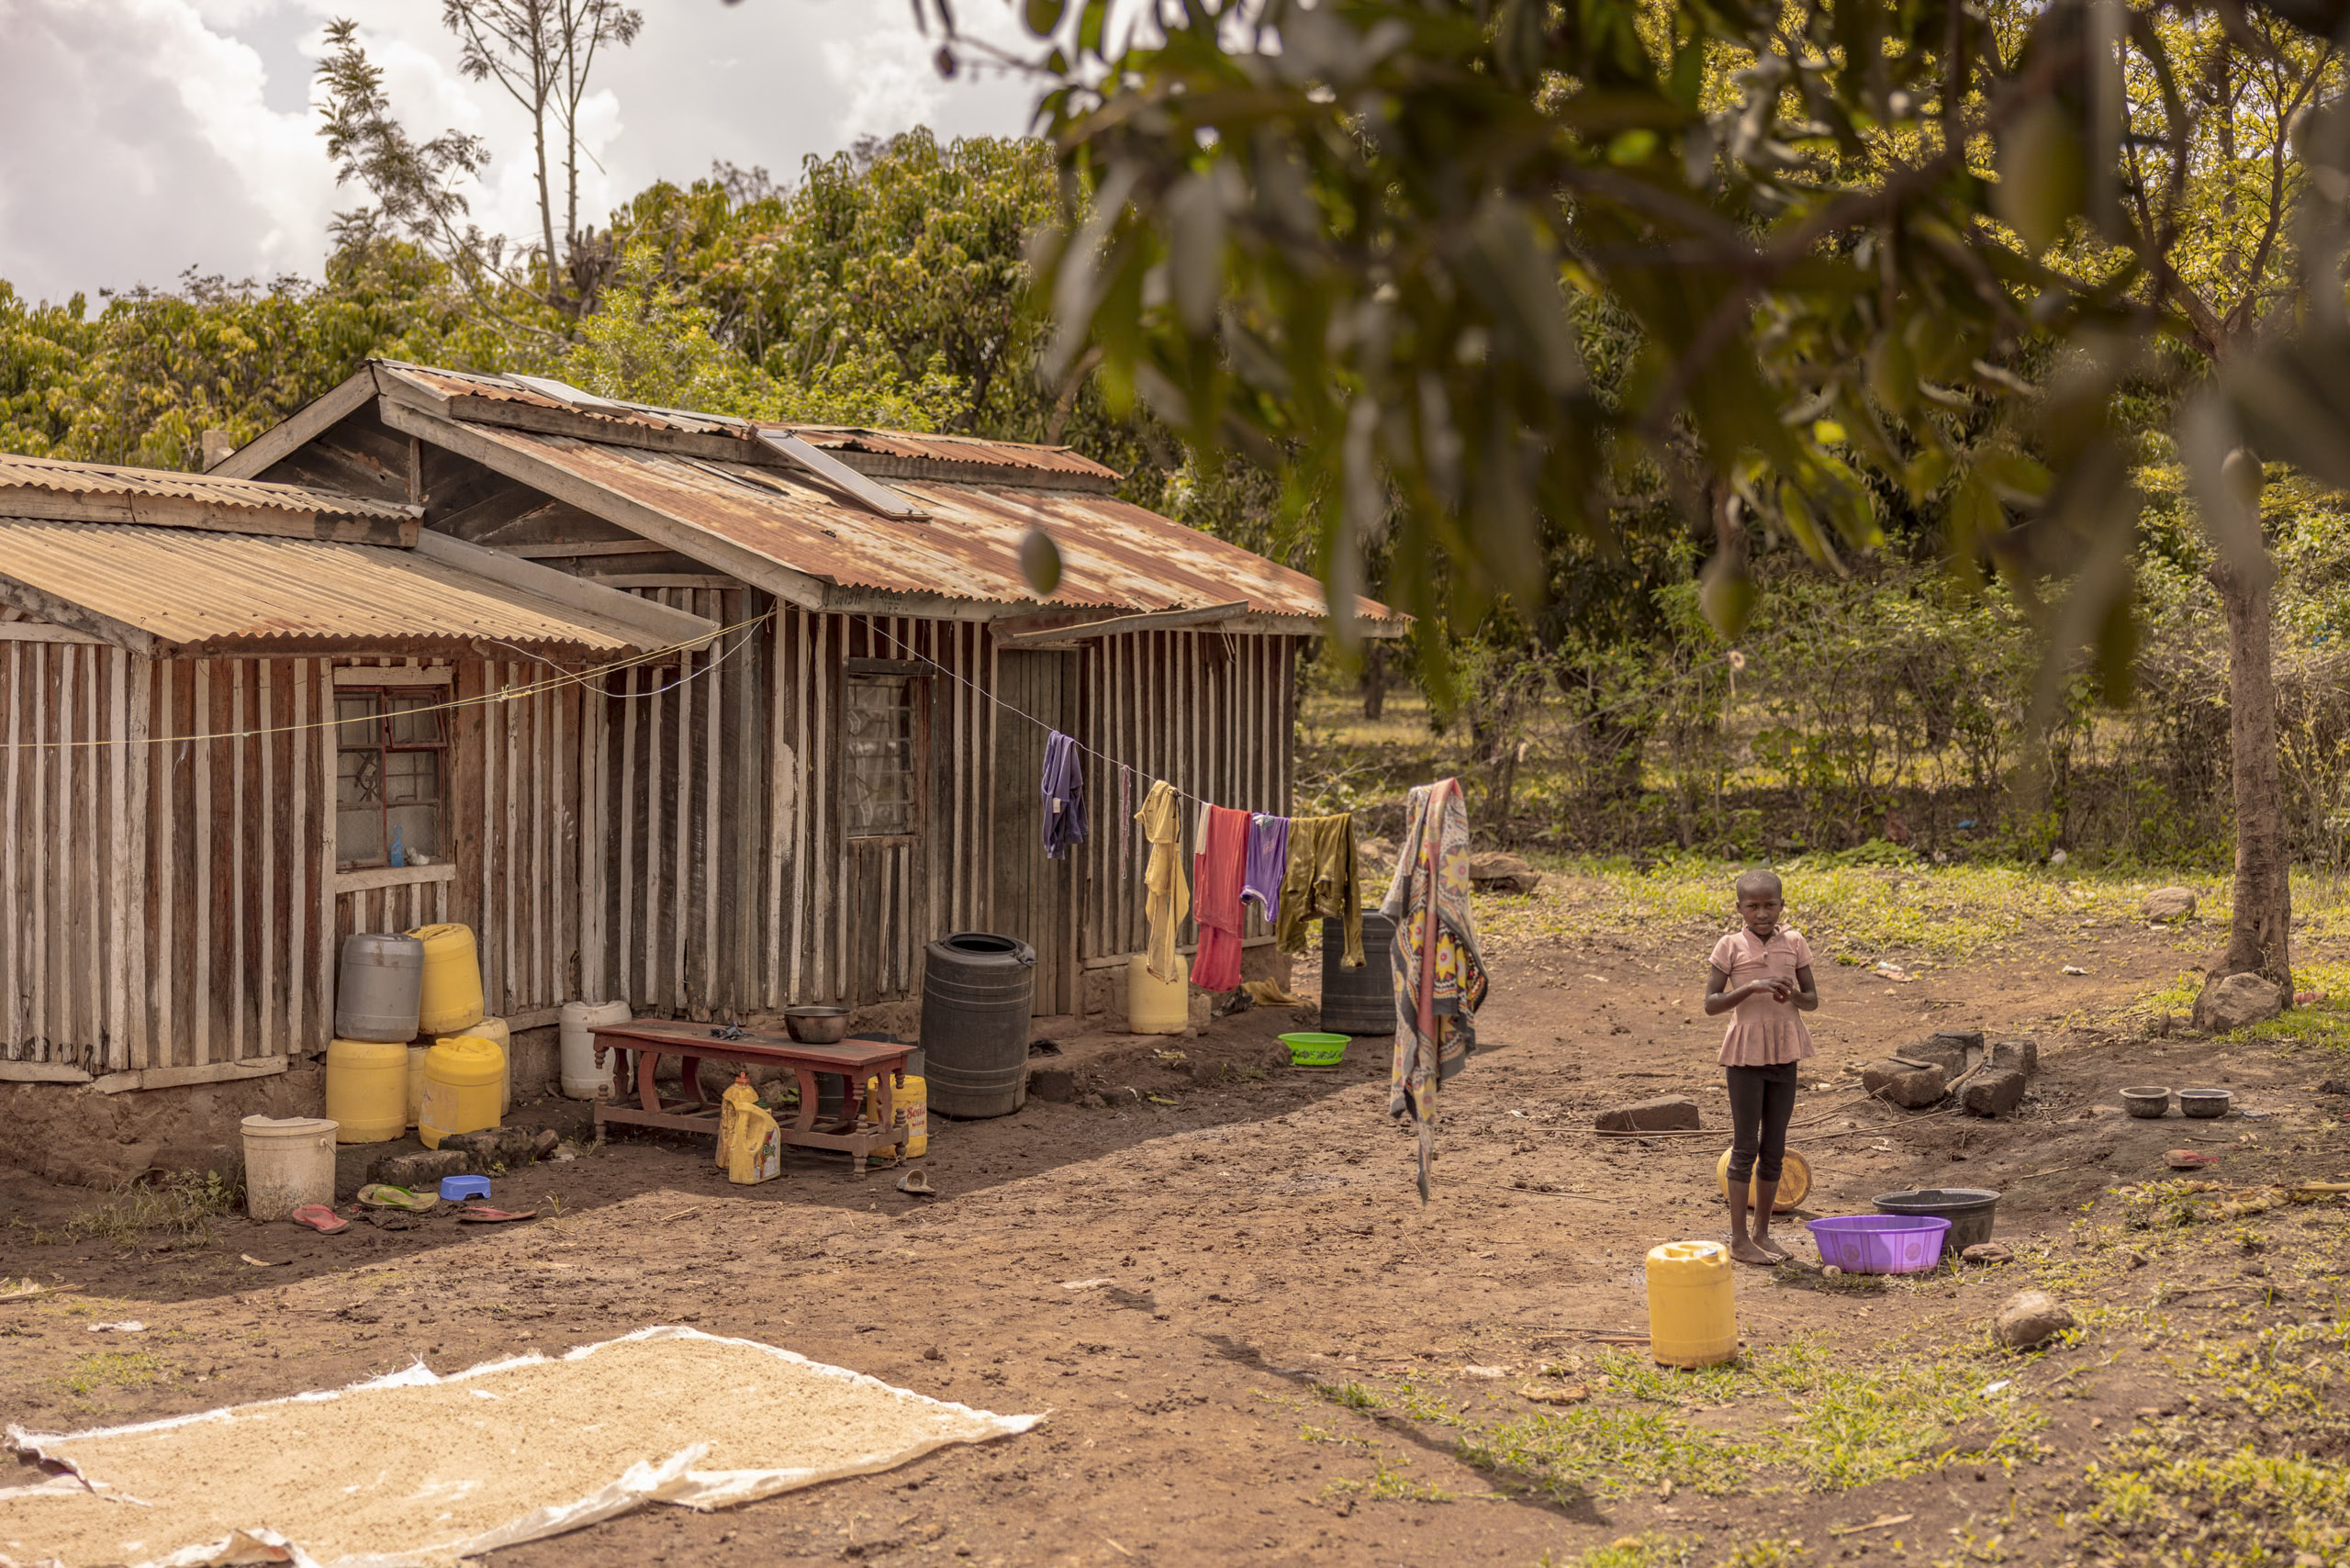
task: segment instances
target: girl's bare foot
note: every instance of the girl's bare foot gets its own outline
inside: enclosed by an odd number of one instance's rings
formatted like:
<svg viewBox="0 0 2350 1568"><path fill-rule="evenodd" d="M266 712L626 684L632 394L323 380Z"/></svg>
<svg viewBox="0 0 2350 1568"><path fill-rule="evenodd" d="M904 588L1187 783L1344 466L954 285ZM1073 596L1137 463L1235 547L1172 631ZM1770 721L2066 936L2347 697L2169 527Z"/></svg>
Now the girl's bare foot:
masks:
<svg viewBox="0 0 2350 1568"><path fill-rule="evenodd" d="M1750 1236L1740 1232L1733 1235L1729 1240L1730 1256L1737 1261L1752 1265L1766 1266L1774 1264L1780 1260L1779 1257L1757 1245Z"/></svg>
<svg viewBox="0 0 2350 1568"><path fill-rule="evenodd" d="M1751 1238L1757 1249L1767 1254L1775 1261L1785 1261L1790 1255L1787 1250L1777 1243L1766 1233Z"/></svg>

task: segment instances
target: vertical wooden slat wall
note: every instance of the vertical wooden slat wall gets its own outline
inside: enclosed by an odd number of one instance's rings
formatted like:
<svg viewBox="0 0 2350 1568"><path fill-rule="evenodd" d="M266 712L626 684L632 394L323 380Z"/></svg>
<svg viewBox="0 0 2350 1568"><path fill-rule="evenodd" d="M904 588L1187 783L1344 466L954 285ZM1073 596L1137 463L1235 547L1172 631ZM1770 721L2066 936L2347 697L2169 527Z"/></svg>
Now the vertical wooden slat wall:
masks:
<svg viewBox="0 0 2350 1568"><path fill-rule="evenodd" d="M1142 877L1147 849L1132 817L1154 779L1164 778L1189 795L1233 808L1284 816L1292 810L1294 757L1292 680L1299 638L1172 630L1109 636L1086 644L1080 714L1089 745L1133 767L1122 822L1119 768L1096 755L1084 759L1091 831L1079 867L1080 961L1113 961L1145 946ZM1183 801L1182 832L1187 877L1196 816L1196 799ZM1250 905L1248 935L1263 935L1267 928ZM1196 929L1188 920L1178 935L1186 945L1196 939Z"/></svg>

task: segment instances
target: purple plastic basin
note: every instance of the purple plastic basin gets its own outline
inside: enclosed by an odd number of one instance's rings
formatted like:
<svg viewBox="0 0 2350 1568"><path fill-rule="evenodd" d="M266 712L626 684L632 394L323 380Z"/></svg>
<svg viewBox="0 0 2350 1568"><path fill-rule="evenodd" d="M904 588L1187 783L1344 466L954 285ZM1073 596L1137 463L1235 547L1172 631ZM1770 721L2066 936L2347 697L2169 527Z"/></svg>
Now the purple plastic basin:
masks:
<svg viewBox="0 0 2350 1568"><path fill-rule="evenodd" d="M1807 1222L1823 1265L1838 1267L1846 1272L1884 1274L1930 1271L1938 1266L1951 1221L1938 1216L1898 1215L1870 1215L1819 1218Z"/></svg>

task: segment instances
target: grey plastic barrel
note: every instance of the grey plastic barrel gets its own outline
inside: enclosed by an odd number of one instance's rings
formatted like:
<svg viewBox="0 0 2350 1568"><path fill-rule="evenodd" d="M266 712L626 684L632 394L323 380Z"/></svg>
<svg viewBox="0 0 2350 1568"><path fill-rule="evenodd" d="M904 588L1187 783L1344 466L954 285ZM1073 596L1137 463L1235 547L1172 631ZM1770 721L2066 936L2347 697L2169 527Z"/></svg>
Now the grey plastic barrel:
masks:
<svg viewBox="0 0 2350 1568"><path fill-rule="evenodd" d="M391 934L354 933L343 941L338 972L334 1030L337 1037L358 1041L405 1042L415 1039L419 1034L424 944L415 937Z"/></svg>
<svg viewBox="0 0 2350 1568"><path fill-rule="evenodd" d="M921 1032L929 1111L953 1118L978 1119L1013 1114L1025 1101L1028 1032L1033 1010L1035 957L1032 946L1014 938L988 933L957 933L926 945Z"/></svg>
<svg viewBox="0 0 2350 1568"><path fill-rule="evenodd" d="M1319 1026L1326 1032L1360 1036L1392 1035L1397 1026L1391 970L1393 922L1383 914L1366 912L1362 916L1361 935L1366 962L1362 968L1348 968L1342 962L1345 946L1343 923L1326 918L1323 927L1322 991Z"/></svg>

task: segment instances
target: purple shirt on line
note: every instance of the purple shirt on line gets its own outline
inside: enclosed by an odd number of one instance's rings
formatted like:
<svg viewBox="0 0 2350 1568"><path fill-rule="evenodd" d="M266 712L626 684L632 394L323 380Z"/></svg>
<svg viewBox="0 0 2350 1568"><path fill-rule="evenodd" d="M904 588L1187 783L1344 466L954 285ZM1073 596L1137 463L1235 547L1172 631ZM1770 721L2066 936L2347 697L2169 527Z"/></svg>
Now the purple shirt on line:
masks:
<svg viewBox="0 0 2350 1568"><path fill-rule="evenodd" d="M1080 749L1072 738L1058 732L1049 732L1046 743L1041 785L1044 801L1043 843L1047 857L1061 858L1069 846L1085 841L1087 827Z"/></svg>
<svg viewBox="0 0 2350 1568"><path fill-rule="evenodd" d="M1258 815L1252 817L1247 852L1242 897L1245 901L1253 899L1259 905L1269 925L1278 919L1280 891L1286 871L1290 818Z"/></svg>

